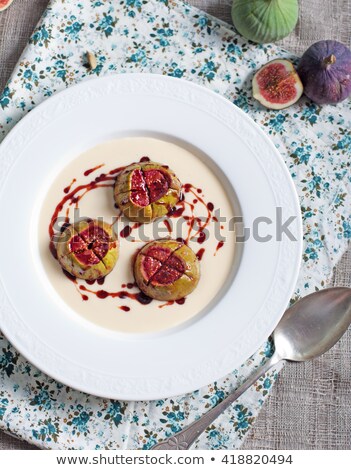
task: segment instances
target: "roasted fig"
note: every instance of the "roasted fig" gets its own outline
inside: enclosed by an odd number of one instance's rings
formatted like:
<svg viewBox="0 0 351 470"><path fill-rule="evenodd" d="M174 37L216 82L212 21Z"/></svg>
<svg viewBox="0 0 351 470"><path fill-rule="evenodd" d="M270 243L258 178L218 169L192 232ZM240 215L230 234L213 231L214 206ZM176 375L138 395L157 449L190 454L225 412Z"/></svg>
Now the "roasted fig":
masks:
<svg viewBox="0 0 351 470"><path fill-rule="evenodd" d="M179 200L181 193L181 183L174 173L168 166L149 161L147 162L136 163L128 166L117 175L114 192L115 201L117 205L127 218L133 221L141 223L149 223L156 219L165 215L176 205Z"/></svg>
<svg viewBox="0 0 351 470"><path fill-rule="evenodd" d="M58 240L56 245L58 260L64 270L76 277L87 280L94 280L104 277L111 272L117 262L119 251L118 241L112 228L110 225L98 220L85 220L70 225L63 231Z"/></svg>
<svg viewBox="0 0 351 470"><path fill-rule="evenodd" d="M153 299L165 301L180 299L190 294L197 286L200 276L200 269L199 262L195 254L188 246L181 242L174 240L169 239L165 240L156 240L145 245L138 253L134 262L134 276L140 290L145 294Z"/></svg>

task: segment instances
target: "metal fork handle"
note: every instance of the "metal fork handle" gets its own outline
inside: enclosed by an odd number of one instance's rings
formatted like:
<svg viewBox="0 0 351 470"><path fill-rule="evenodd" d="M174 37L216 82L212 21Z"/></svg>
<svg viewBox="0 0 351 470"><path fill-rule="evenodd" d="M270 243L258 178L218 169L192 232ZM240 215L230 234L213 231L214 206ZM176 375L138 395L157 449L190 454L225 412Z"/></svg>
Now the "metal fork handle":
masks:
<svg viewBox="0 0 351 470"><path fill-rule="evenodd" d="M254 383L271 368L282 360L276 353L261 366L237 389L231 393L220 403L206 413L196 421L189 425L179 432L152 447L153 450L188 450L191 446L198 438L209 426L215 419L219 416L249 388Z"/></svg>

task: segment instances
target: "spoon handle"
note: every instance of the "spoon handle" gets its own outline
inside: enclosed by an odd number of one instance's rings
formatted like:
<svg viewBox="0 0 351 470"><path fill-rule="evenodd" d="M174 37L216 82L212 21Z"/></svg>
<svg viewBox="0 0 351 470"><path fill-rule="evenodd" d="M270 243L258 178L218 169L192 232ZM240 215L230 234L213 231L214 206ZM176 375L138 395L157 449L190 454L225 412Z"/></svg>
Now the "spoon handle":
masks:
<svg viewBox="0 0 351 470"><path fill-rule="evenodd" d="M276 354L275 354L270 358L260 367L237 389L232 392L220 403L203 415L201 418L189 425L179 432L155 445L152 449L157 450L185 450L189 449L196 439L206 430L209 425L255 382L271 368L278 363L282 359Z"/></svg>

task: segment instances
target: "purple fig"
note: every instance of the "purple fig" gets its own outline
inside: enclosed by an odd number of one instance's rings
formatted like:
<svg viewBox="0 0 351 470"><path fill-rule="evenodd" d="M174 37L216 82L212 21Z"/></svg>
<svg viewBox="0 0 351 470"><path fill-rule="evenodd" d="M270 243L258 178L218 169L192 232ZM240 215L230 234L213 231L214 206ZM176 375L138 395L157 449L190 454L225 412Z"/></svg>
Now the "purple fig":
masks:
<svg viewBox="0 0 351 470"><path fill-rule="evenodd" d="M351 94L351 51L344 45L338 41L330 40L324 40L316 43L309 47L302 57L298 67L298 72L304 86L304 91L307 97L319 104L334 104L344 100Z"/></svg>

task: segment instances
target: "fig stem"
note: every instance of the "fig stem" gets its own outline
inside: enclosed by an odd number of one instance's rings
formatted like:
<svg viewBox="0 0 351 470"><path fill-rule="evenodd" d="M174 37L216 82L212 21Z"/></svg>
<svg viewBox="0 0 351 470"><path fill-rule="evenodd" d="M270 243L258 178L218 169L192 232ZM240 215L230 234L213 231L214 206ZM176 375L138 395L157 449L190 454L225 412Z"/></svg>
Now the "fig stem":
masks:
<svg viewBox="0 0 351 470"><path fill-rule="evenodd" d="M336 58L334 54L329 55L328 57L324 58L323 62L324 66L328 67L330 65L334 64L336 62Z"/></svg>

